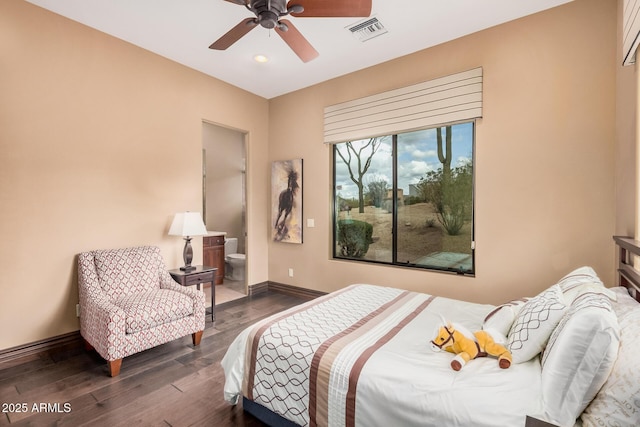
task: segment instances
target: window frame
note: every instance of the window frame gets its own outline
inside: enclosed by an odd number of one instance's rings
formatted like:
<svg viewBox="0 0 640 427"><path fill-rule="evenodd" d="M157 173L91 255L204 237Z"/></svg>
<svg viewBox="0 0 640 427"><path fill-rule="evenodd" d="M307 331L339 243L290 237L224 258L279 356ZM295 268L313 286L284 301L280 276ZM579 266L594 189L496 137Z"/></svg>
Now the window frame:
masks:
<svg viewBox="0 0 640 427"><path fill-rule="evenodd" d="M331 256L333 260L375 264L421 270L453 274L469 277L475 277L476 271L476 239L475 235L476 223L476 132L477 123L476 119L465 120L396 133L389 135L384 135L380 137L390 137L392 141L392 185L391 190L394 195L398 189L398 153L397 149L398 135L424 130L428 130L468 123L472 123L471 142L472 179L471 198L471 254L471 270L465 270L448 267L431 266L398 261L398 202L397 197L392 197L392 245L391 249L392 255L390 262L371 259L352 258L340 256L337 252L337 224L340 210L338 204L338 192L336 180L337 176L336 160L338 156L336 152L338 146L347 142L333 143L331 152L332 172L332 243Z"/></svg>

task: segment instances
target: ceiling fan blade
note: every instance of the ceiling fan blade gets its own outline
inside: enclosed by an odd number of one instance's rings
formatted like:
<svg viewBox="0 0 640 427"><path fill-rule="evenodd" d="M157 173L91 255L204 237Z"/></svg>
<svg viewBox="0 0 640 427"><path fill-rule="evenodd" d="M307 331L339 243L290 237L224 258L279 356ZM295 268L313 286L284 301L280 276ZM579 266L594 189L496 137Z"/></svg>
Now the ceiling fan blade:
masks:
<svg viewBox="0 0 640 427"><path fill-rule="evenodd" d="M244 0L224 0L226 1L240 5L246 5L246 1Z"/></svg>
<svg viewBox="0 0 640 427"><path fill-rule="evenodd" d="M251 30L257 26L257 22L255 18L247 18L238 24L225 34L212 44L208 47L211 49L221 50L225 50L237 41Z"/></svg>
<svg viewBox="0 0 640 427"><path fill-rule="evenodd" d="M290 21L283 19L280 22L284 24L288 27L288 31L283 31L280 27L276 27L275 30L301 60L306 63L316 58L319 54Z"/></svg>
<svg viewBox="0 0 640 427"><path fill-rule="evenodd" d="M300 5L304 7L304 11L300 13L292 13L293 16L300 17L366 17L370 16L372 7L372 0L290 0L288 7L295 5Z"/></svg>

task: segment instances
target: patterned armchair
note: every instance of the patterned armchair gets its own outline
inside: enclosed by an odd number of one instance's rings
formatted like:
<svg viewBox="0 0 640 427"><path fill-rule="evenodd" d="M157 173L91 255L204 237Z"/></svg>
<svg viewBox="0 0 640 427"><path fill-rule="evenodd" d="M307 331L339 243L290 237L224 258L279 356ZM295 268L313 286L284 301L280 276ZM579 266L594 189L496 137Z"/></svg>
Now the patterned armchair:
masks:
<svg viewBox="0 0 640 427"><path fill-rule="evenodd" d="M205 325L205 294L193 288L187 288L175 283L167 271L158 247L135 247L126 249L100 250L81 253L78 260L78 273L80 308L80 331L88 348L94 348L108 363L111 377L119 375L122 358L192 333L194 346L199 345Z"/></svg>

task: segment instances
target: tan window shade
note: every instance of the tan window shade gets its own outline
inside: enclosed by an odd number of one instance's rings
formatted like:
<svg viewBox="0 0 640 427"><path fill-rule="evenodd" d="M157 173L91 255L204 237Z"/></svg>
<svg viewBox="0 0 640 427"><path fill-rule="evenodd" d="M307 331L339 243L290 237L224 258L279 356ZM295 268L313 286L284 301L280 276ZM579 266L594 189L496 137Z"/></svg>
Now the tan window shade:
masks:
<svg viewBox="0 0 640 427"><path fill-rule="evenodd" d="M326 107L324 111L324 143L336 143L357 140L375 136L387 135L454 122L482 117L482 67L471 70L355 100Z"/></svg>
<svg viewBox="0 0 640 427"><path fill-rule="evenodd" d="M640 42L640 0L624 0L623 5L623 65L633 65L636 61L636 51Z"/></svg>

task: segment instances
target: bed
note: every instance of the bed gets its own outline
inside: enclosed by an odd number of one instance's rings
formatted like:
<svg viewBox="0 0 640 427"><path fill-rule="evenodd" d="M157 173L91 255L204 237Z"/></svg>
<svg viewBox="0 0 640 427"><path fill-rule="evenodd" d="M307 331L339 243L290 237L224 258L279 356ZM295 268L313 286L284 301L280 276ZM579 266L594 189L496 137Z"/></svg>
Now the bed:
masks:
<svg viewBox="0 0 640 427"><path fill-rule="evenodd" d="M245 329L231 344L222 362L225 373L224 398L231 404L242 402L244 409L271 426L520 426L534 419L562 426L585 425L640 425L640 376L635 355L640 351L640 305L630 294L637 290L636 274L631 265L631 254L638 251L638 243L630 239L615 238L620 250L620 284L629 287L606 288L591 267L581 267L571 272L537 296L506 302L498 306L478 304L388 287L361 284L353 285L274 315ZM472 331L483 329L505 336L514 361L508 369L500 369L496 358L484 357L472 360L459 371L451 369L452 353L433 351L430 341L442 322L443 316Z"/></svg>

